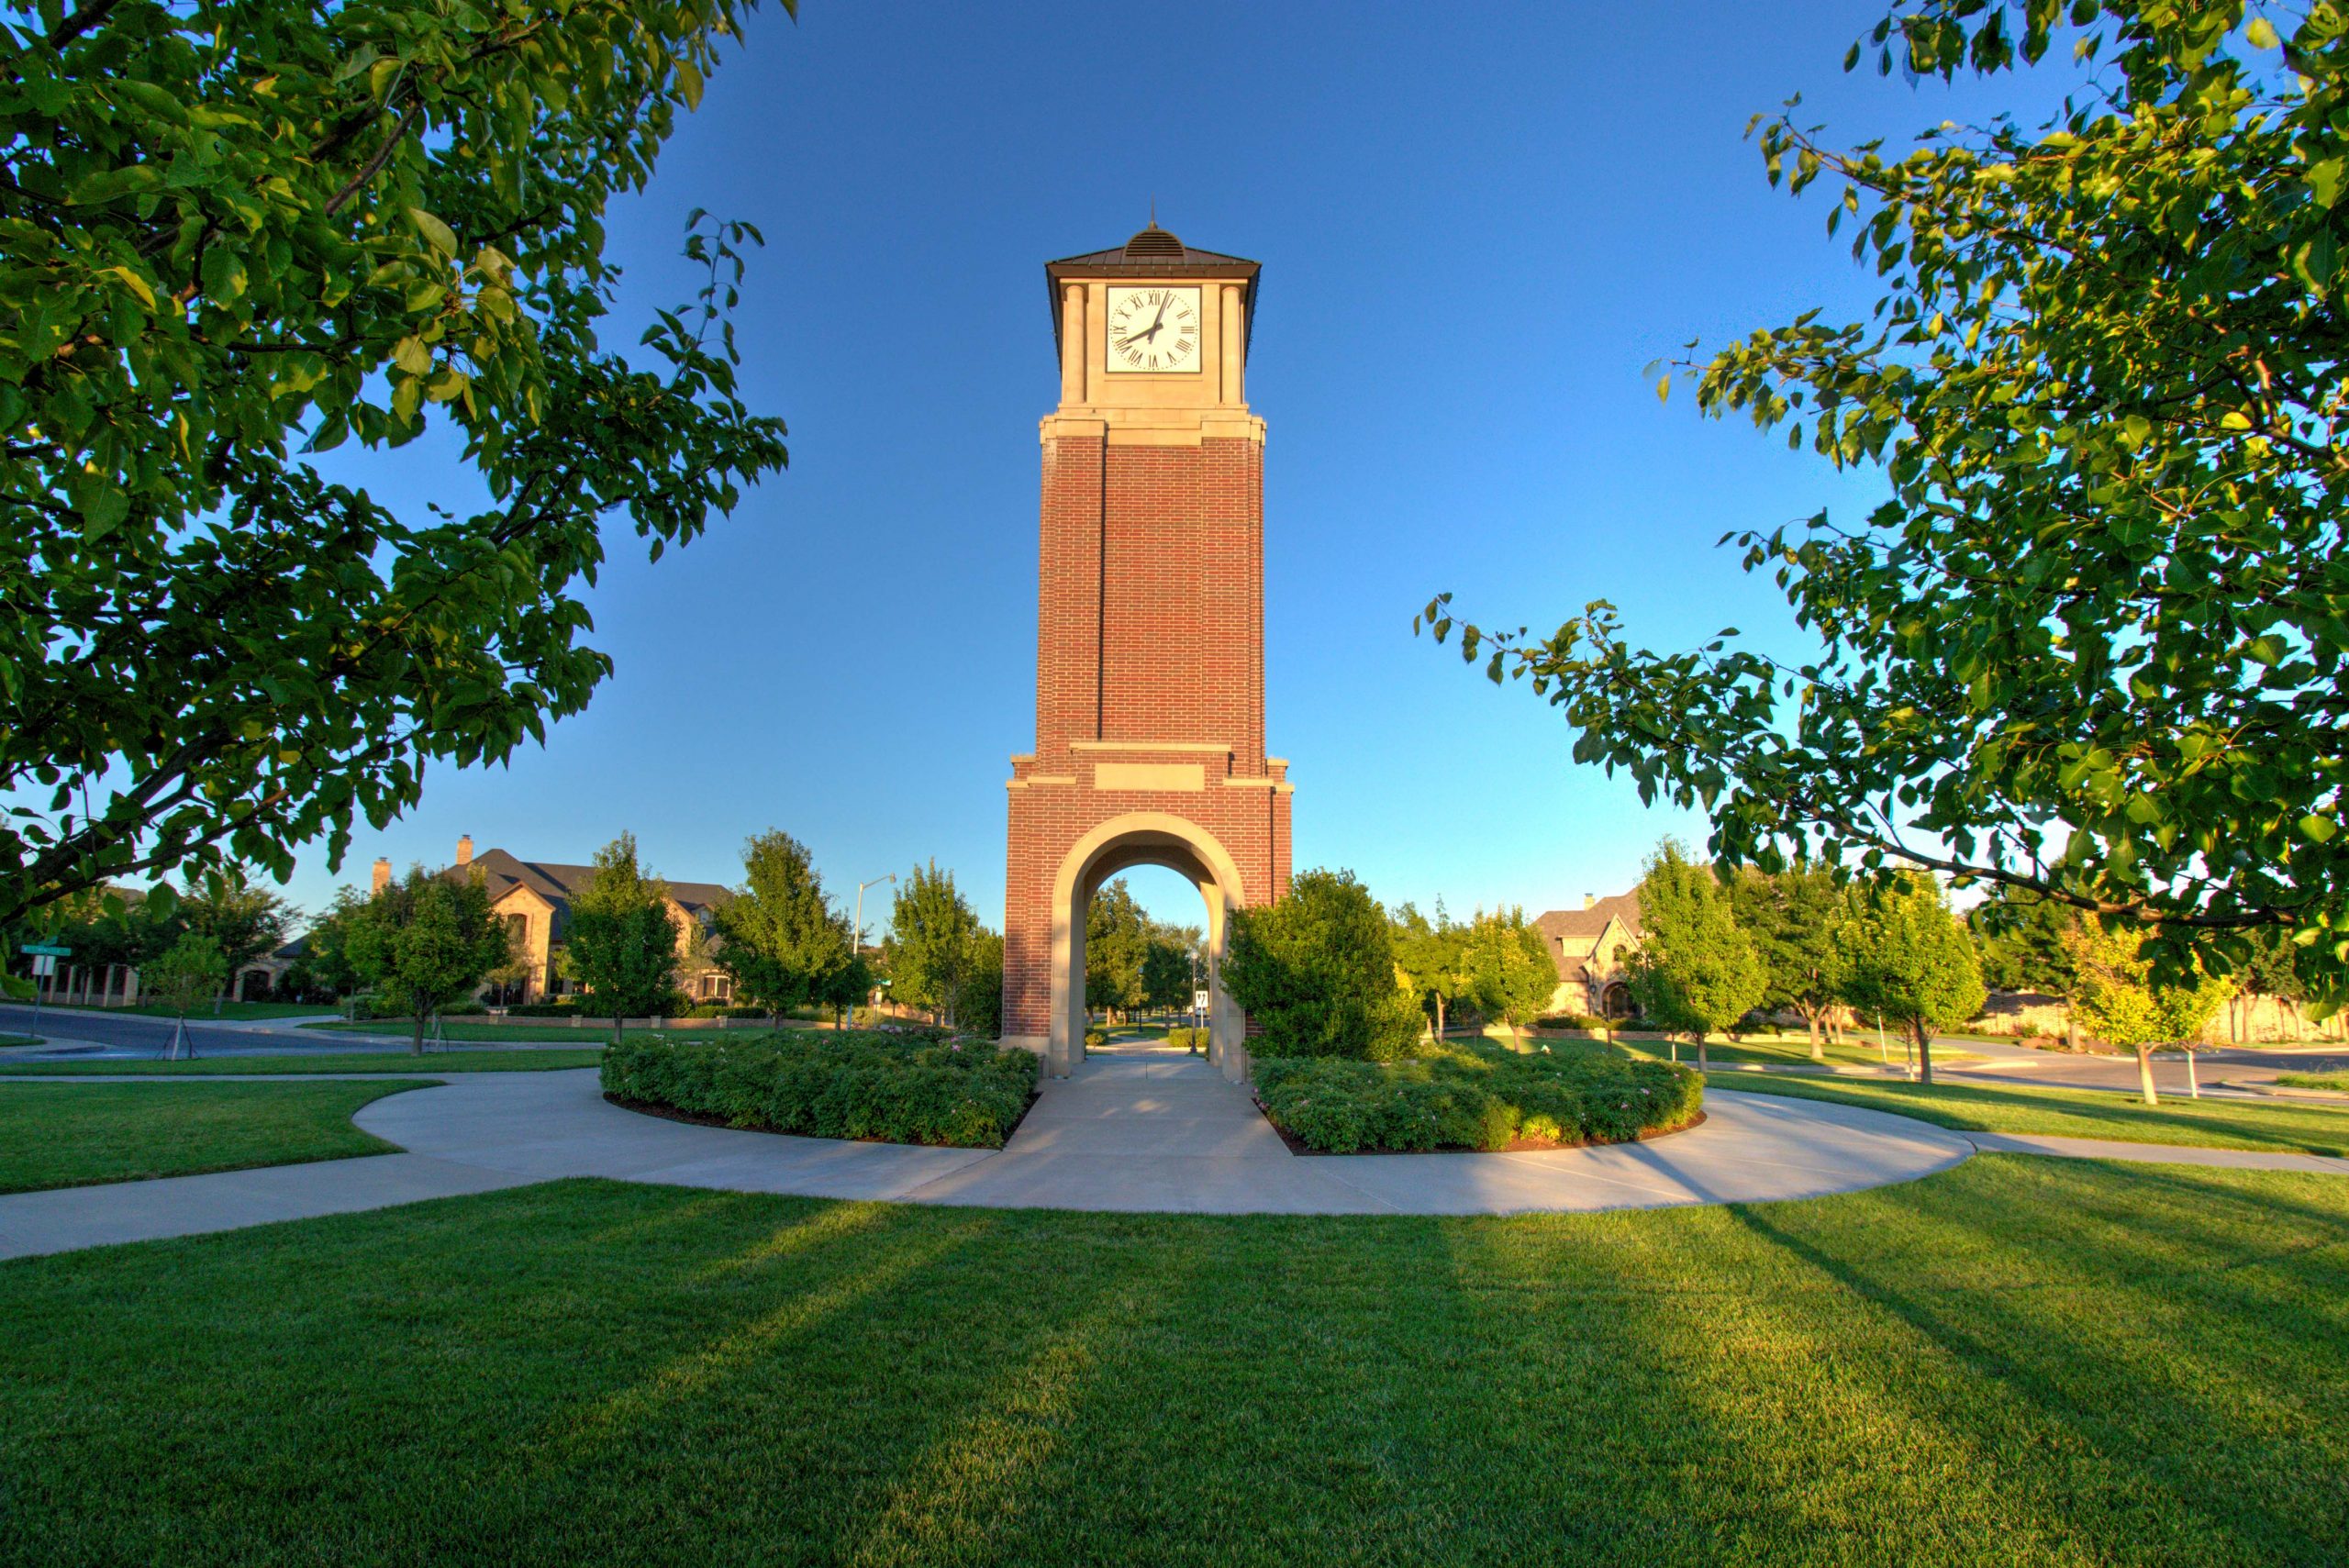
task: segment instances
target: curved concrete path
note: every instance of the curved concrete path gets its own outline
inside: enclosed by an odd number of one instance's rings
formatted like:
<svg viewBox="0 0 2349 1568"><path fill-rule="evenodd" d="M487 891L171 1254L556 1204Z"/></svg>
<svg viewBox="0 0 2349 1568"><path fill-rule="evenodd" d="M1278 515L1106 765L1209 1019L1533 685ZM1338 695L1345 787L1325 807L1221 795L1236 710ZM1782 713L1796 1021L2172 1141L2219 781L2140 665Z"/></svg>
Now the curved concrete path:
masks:
<svg viewBox="0 0 2349 1568"><path fill-rule="evenodd" d="M1814 1101L1712 1091L1704 1125L1646 1143L1527 1153L1294 1156L1242 1089L1226 1083L1199 1059L1160 1051L1095 1054L1070 1079L1050 1082L1008 1146L998 1152L855 1143L698 1127L623 1110L602 1100L594 1071L489 1074L372 1102L353 1118L364 1129L433 1161L538 1180L588 1175L685 1185L845 1198L1107 1211L1322 1214L1468 1214L1566 1211L1804 1197L1913 1179L1958 1162L1975 1151L1967 1139L1909 1118Z"/></svg>
<svg viewBox="0 0 2349 1568"><path fill-rule="evenodd" d="M1911 1118L1820 1101L1711 1089L1704 1125L1650 1142L1548 1152L1294 1156L1240 1089L1195 1059L1162 1050L1097 1053L1070 1079L1050 1083L1006 1149L996 1152L846 1142L707 1128L626 1111L603 1100L595 1070L473 1073L369 1103L353 1121L408 1152L228 1173L0 1196L0 1259L348 1212L567 1177L590 1176L717 1189L949 1205L1145 1212L1450 1215L1576 1211L1813 1197L1910 1180L1955 1165L1978 1150L2349 1173L2349 1161L2315 1156L1949 1131Z"/></svg>

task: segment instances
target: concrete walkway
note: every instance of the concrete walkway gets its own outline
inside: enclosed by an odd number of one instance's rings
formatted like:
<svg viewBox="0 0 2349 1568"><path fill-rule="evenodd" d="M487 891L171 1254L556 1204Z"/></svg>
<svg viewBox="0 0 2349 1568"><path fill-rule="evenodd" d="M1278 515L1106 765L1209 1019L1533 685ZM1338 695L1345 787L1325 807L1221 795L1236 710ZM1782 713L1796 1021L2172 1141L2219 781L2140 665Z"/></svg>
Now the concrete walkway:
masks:
<svg viewBox="0 0 2349 1568"><path fill-rule="evenodd" d="M408 1153L0 1197L0 1259L345 1212L566 1177L592 1176L713 1189L951 1205L1130 1212L1453 1215L1579 1211L1811 1197L1911 1180L1955 1165L1979 1150L2349 1174L2349 1161L2310 1156L1950 1131L1898 1115L1787 1096L1710 1091L1702 1126L1645 1143L1539 1152L1293 1156L1241 1088L1228 1084L1201 1060L1157 1048L1096 1053L1069 1079L1050 1084L1004 1151L944 1150L818 1140L702 1127L623 1110L602 1099L594 1070L473 1074L371 1102L353 1121Z"/></svg>

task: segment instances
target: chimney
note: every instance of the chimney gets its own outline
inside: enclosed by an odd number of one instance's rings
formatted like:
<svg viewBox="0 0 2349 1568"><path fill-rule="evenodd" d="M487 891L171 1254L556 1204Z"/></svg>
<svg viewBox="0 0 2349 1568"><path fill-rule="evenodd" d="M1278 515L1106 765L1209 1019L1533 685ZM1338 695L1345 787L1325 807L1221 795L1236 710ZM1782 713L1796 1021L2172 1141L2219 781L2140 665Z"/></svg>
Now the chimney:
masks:
<svg viewBox="0 0 2349 1568"><path fill-rule="evenodd" d="M1596 896L1588 892L1583 895L1583 907L1586 910L1593 908L1597 901Z"/></svg>
<svg viewBox="0 0 2349 1568"><path fill-rule="evenodd" d="M373 862L371 892L379 895L389 884L392 874L392 863L388 857L379 857Z"/></svg>
<svg viewBox="0 0 2349 1568"><path fill-rule="evenodd" d="M473 841L469 834L462 835L457 844L454 865L461 869L469 865L473 858Z"/></svg>

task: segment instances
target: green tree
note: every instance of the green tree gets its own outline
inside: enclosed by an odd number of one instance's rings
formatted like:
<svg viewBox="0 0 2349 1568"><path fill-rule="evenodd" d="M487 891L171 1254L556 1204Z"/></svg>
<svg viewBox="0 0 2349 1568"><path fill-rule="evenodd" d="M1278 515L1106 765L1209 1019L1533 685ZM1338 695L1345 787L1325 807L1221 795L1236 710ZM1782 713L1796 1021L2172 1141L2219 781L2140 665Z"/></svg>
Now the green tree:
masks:
<svg viewBox="0 0 2349 1568"><path fill-rule="evenodd" d="M229 973L229 966L215 940L198 932L183 932L169 950L152 958L141 971L145 995L172 1007L174 1018L173 1037L165 1052L167 1060L194 1054L184 1021L193 1006L217 995Z"/></svg>
<svg viewBox="0 0 2349 1568"><path fill-rule="evenodd" d="M626 1017L664 1017L677 1002L677 966L680 933L671 912L670 892L665 882L640 867L633 834L625 832L595 855L595 870L586 885L573 898L566 949L575 974L614 1025L615 1043L622 1038Z"/></svg>
<svg viewBox="0 0 2349 1568"><path fill-rule="evenodd" d="M1085 1000L1087 1007L1129 1012L1142 1003L1145 993L1143 970L1151 940L1151 923L1121 877L1101 886L1088 904L1085 917Z"/></svg>
<svg viewBox="0 0 2349 1568"><path fill-rule="evenodd" d="M1740 869L1726 879L1734 917L1753 944L1767 979L1761 1006L1771 1011L1792 1011L1805 1020L1812 1061L1824 1061L1823 1024L1841 1005L1849 958L1838 934L1854 914L1852 888L1824 867L1800 866L1768 874L1750 866Z"/></svg>
<svg viewBox="0 0 2349 1568"><path fill-rule="evenodd" d="M2349 551L2341 548L2349 356L2342 353L2343 170L2349 165L2349 33L2333 6L2153 0L1898 0L1860 58L1940 78L2038 67L2077 78L2051 117L1939 127L1905 147L1834 148L1788 111L1760 132L1771 181L1832 187L1828 219L1884 281L1873 318L1837 326L1813 310L1681 367L1708 416L1744 415L1841 468L1875 467L1888 495L1865 518L1737 536L1747 570L1771 573L1820 651L1790 665L1721 636L1684 652L1642 651L1604 600L1544 639L1464 629L1463 649L1496 679L1523 676L1576 728L1575 758L1630 770L1642 794L1709 811L1717 856L1774 867L1795 859L1932 869L2148 923L2151 962L2172 979L2245 962L2249 930L2284 927L2314 995L2349 997L2349 837L2340 830L2349 754L2341 691L2349 642ZM1454 629L1447 595L1427 607L1439 637Z"/></svg>
<svg viewBox="0 0 2349 1568"><path fill-rule="evenodd" d="M1157 1010L1179 1010L1188 1008L1194 990L1195 956L1199 951L1203 936L1199 928L1152 922L1149 929L1141 974L1143 1005Z"/></svg>
<svg viewBox="0 0 2349 1568"><path fill-rule="evenodd" d="M890 934L885 946L891 996L899 1003L924 1008L951 1027L957 1023L954 1007L971 971L977 940L984 929L949 872L941 872L932 862L916 868L897 884L892 907Z"/></svg>
<svg viewBox="0 0 2349 1568"><path fill-rule="evenodd" d="M2184 984L2155 975L2145 951L2147 932L2115 921L2084 928L2074 938L2080 980L2079 1008L2090 1031L2108 1043L2132 1049L2139 1064L2141 1098L2148 1106L2159 1103L2150 1059L2156 1047L2177 1044L2190 1050L2234 990L2231 979L2199 973Z"/></svg>
<svg viewBox="0 0 2349 1568"><path fill-rule="evenodd" d="M1462 961L1467 982L1466 994L1484 1016L1507 1022L1520 1050L1523 1046L1522 1026L1546 1010L1559 983L1556 969L1540 932L1526 924L1520 906L1477 914L1462 933Z"/></svg>
<svg viewBox="0 0 2349 1568"><path fill-rule="evenodd" d="M1889 886L1877 889L1846 929L1850 967L1845 994L1854 1008L1894 1021L1909 1030L1918 1057L1921 1082L1932 1084L1931 1032L1958 1027L1978 1015L1987 998L1974 946L1964 926L1954 917L1940 886L1927 874L1911 873L1898 876Z"/></svg>
<svg viewBox="0 0 2349 1568"><path fill-rule="evenodd" d="M2073 1051L2081 1049L2077 1005L2081 978L2078 962L2078 937L2085 928L2085 917L2076 907L2024 891L1996 887L1965 918L1976 940L1985 984L1992 990L2030 991L2058 997L2065 1006L2067 1045Z"/></svg>
<svg viewBox="0 0 2349 1568"><path fill-rule="evenodd" d="M363 917L367 899L348 885L338 888L327 913L314 922L306 936L304 963L314 986L339 998L355 993L362 984L349 956L350 938Z"/></svg>
<svg viewBox="0 0 2349 1568"><path fill-rule="evenodd" d="M246 965L283 946L298 912L279 894L253 884L245 867L230 863L190 878L175 902L175 919L180 928L212 938L228 963L230 982Z"/></svg>
<svg viewBox="0 0 2349 1568"><path fill-rule="evenodd" d="M1629 986L1643 1015L1662 1031L1693 1036L1701 1070L1709 1069L1707 1040L1711 1032L1730 1030L1764 1001L1768 977L1749 937L1739 928L1730 896L1710 866L1690 860L1680 843L1666 838L1650 858L1639 890L1642 924L1641 946L1628 960Z"/></svg>
<svg viewBox="0 0 2349 1568"><path fill-rule="evenodd" d="M2308 995L2296 962L2296 954L2288 937L2281 930L2268 930L2254 940L2249 961L2239 973L2243 995L2264 995L2275 997L2282 1007L2289 1010L2294 1019L2293 1038L2303 1037L2307 1029L2300 1012Z"/></svg>
<svg viewBox="0 0 2349 1568"><path fill-rule="evenodd" d="M577 0L558 6L401 0L322 6L262 0L228 7L101 0L11 12L0 133L11 151L0 203L0 580L38 584L0 624L0 792L39 786L46 803L0 821L0 926L105 879L239 859L284 876L297 845L324 834L338 863L357 813L379 825L417 799L429 761L496 761L585 704L611 664L580 639L609 534L633 528L657 561L785 461L782 425L740 401L731 325L750 228L691 218L685 250L706 272L697 299L623 335L606 320L618 284L603 250L611 200L642 189L681 109L691 109L750 1ZM384 453L429 433L462 457L482 508L396 515L359 484L331 483L307 457L350 441ZM629 359L597 341L639 341Z"/></svg>
<svg viewBox="0 0 2349 1568"><path fill-rule="evenodd" d="M491 972L508 961L510 943L507 927L491 911L487 891L477 878L455 880L415 867L403 879L391 882L353 912L344 940L345 958L357 976L386 1005L410 1018L412 1053L423 1052L425 1028L440 1009L471 996Z"/></svg>
<svg viewBox="0 0 2349 1568"><path fill-rule="evenodd" d="M1363 884L1348 871L1312 870L1297 874L1286 895L1275 903L1232 912L1222 986L1263 1030L1253 1048L1266 1056L1332 1056L1375 1061L1397 1060L1413 1054L1422 1025L1417 1001L1397 981L1386 914Z"/></svg>
<svg viewBox="0 0 2349 1568"><path fill-rule="evenodd" d="M1004 940L1001 934L982 927L973 934L967 948L966 965L952 1011L957 1029L989 1039L999 1039L1002 1026Z"/></svg>
<svg viewBox="0 0 2349 1568"><path fill-rule="evenodd" d="M747 840L743 851L745 881L731 901L717 907L711 922L718 942L715 961L733 977L739 993L776 1013L803 1006L839 1005L843 975L855 963L847 916L833 909L806 846L777 828Z"/></svg>
<svg viewBox="0 0 2349 1568"><path fill-rule="evenodd" d="M1397 968L1423 1009L1431 1013L1433 1039L1441 1042L1445 1029L1447 1009L1453 1003L1473 994L1475 986L1466 961L1468 928L1452 920L1439 898L1432 920L1407 902L1394 911L1392 940Z"/></svg>

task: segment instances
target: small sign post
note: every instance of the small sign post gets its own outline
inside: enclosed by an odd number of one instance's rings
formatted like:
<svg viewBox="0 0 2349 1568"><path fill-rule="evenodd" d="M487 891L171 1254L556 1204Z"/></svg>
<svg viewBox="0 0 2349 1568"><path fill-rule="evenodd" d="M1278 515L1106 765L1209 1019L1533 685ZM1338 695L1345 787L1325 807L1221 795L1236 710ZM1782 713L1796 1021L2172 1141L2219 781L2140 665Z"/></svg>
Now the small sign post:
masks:
<svg viewBox="0 0 2349 1568"><path fill-rule="evenodd" d="M71 947L54 944L28 944L24 945L20 951L33 958L32 975L37 980L48 977L53 984L57 959L70 956ZM40 988L36 984L33 999L33 1025L37 1032L39 1022Z"/></svg>

